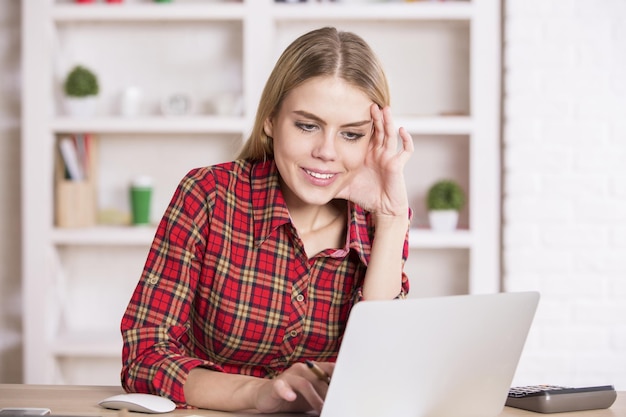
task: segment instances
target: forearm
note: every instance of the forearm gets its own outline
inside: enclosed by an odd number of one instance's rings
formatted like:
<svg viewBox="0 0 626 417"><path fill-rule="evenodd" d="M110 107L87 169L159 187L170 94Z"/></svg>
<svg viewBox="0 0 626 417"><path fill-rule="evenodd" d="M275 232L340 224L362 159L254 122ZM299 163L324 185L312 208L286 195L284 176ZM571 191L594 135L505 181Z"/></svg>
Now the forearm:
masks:
<svg viewBox="0 0 626 417"><path fill-rule="evenodd" d="M204 368L195 368L189 374L184 386L184 390L187 404L195 407L209 409L227 411L233 411L252 410L256 408L256 399L259 388L267 381L260 378L236 374L231 374L209 370Z"/></svg>
<svg viewBox="0 0 626 417"><path fill-rule="evenodd" d="M396 298L402 289L403 254L404 244L408 227L408 220L406 216L382 216L376 219L376 230L369 263L363 286L363 296L364 300L389 299Z"/></svg>

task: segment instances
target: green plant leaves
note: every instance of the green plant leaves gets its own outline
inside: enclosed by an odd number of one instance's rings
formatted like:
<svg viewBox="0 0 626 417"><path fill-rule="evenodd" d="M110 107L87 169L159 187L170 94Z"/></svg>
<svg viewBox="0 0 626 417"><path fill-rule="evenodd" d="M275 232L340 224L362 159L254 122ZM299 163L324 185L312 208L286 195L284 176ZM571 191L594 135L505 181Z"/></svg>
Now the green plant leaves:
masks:
<svg viewBox="0 0 626 417"><path fill-rule="evenodd" d="M83 66L79 65L72 69L66 78L64 85L64 91L68 96L77 97L84 97L99 94L99 86L97 78L91 70Z"/></svg>
<svg viewBox="0 0 626 417"><path fill-rule="evenodd" d="M451 180L440 180L433 184L428 191L426 204L429 210L460 210L464 207L466 199L465 194L461 187L455 182Z"/></svg>

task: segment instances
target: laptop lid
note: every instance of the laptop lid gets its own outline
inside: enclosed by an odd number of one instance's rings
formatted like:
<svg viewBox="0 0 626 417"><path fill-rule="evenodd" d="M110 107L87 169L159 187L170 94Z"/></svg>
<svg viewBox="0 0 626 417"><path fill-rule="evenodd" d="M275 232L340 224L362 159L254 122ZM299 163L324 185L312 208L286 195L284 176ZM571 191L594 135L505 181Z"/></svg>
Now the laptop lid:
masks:
<svg viewBox="0 0 626 417"><path fill-rule="evenodd" d="M400 300L362 302L355 305L350 315L321 417L495 417L502 411L539 299L539 294L534 292L454 296Z"/></svg>

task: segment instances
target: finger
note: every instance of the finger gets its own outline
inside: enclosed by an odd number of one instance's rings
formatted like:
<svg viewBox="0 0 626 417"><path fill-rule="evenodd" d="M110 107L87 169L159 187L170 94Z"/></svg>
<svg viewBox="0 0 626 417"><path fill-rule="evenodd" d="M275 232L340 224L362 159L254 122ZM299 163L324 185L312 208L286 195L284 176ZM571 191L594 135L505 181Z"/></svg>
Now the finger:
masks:
<svg viewBox="0 0 626 417"><path fill-rule="evenodd" d="M297 398L297 393L283 380L277 379L274 385L274 389L279 398L289 402L295 401Z"/></svg>
<svg viewBox="0 0 626 417"><path fill-rule="evenodd" d="M264 385L269 387L269 389L261 389L256 400L256 408L260 411L266 413L286 409L285 404L294 404L298 398L297 394L289 385L289 384L279 378L266 381L268 382Z"/></svg>
<svg viewBox="0 0 626 417"><path fill-rule="evenodd" d="M399 130L399 134L402 141L402 150L400 153L401 162L406 163L414 152L414 144L412 136L408 132L403 126Z"/></svg>
<svg viewBox="0 0 626 417"><path fill-rule="evenodd" d="M377 104L371 104L370 110L373 122L373 129L371 145L373 148L382 147L384 144L384 136L385 136L383 120L383 115L381 110Z"/></svg>
<svg viewBox="0 0 626 417"><path fill-rule="evenodd" d="M325 384L318 380L314 382L302 377L295 377L289 381L293 386L293 390L297 391L304 399L315 411L320 412L324 403L324 398L326 394L327 385L323 392L317 392Z"/></svg>
<svg viewBox="0 0 626 417"><path fill-rule="evenodd" d="M329 375L332 377L333 371L334 373L335 363L333 362L316 362L317 365Z"/></svg>
<svg viewBox="0 0 626 417"><path fill-rule="evenodd" d="M386 106L382 111L383 122L384 128L384 144L386 148L392 151L396 151L397 147L398 140L398 136L393 119L390 106Z"/></svg>

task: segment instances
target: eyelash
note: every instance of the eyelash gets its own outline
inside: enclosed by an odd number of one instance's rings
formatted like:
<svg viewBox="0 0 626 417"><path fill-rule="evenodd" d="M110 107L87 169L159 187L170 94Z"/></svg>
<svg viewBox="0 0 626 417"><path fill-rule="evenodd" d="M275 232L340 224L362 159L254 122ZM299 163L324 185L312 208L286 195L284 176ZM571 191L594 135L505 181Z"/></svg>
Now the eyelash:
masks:
<svg viewBox="0 0 626 417"><path fill-rule="evenodd" d="M298 122L296 122L295 125L302 131L307 133L311 133L313 130L317 128L317 126L313 124Z"/></svg>
<svg viewBox="0 0 626 417"><path fill-rule="evenodd" d="M314 124L296 122L295 124L297 128L306 133L311 133L318 127ZM360 139L366 135L364 134L352 132L346 132L341 134L344 138L344 139L350 142L356 141Z"/></svg>

